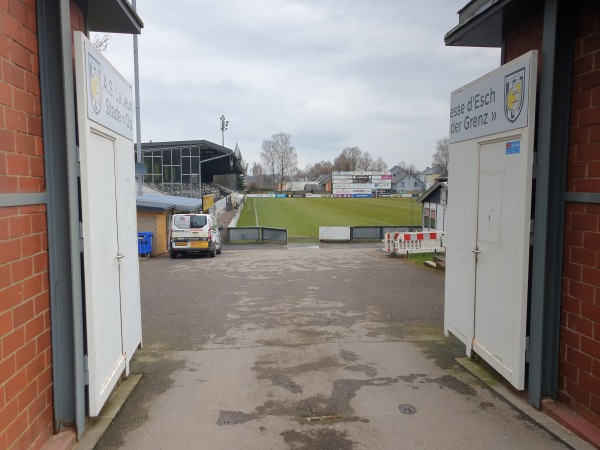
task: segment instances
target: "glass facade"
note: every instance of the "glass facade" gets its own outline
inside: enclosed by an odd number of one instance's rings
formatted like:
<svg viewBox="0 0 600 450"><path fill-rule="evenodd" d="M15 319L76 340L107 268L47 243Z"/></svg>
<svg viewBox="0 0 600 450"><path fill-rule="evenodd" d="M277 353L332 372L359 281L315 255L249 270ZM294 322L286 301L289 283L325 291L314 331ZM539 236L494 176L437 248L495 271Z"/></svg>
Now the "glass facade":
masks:
<svg viewBox="0 0 600 450"><path fill-rule="evenodd" d="M155 150L143 150L142 153L143 162L146 168L146 174L144 177L144 183L153 188L170 195L186 197L199 198L202 194L200 190L200 149L196 146L190 147L175 147L163 148Z"/></svg>

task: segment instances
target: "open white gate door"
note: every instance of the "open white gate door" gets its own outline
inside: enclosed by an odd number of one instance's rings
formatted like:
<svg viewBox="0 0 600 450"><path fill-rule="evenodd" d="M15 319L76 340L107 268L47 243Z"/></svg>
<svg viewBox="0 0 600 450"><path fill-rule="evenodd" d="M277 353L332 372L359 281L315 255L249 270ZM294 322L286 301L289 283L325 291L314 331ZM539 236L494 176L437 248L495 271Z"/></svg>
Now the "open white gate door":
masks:
<svg viewBox="0 0 600 450"><path fill-rule="evenodd" d="M474 351L518 389L525 388L525 365L531 215L537 52L531 52L452 93L447 236L447 261L445 307L445 331L453 334L465 343L468 356Z"/></svg>
<svg viewBox="0 0 600 450"><path fill-rule="evenodd" d="M132 118L132 88L81 33L76 32L74 36L76 55L76 77L80 166L82 224L85 297L86 337L89 379L88 399L89 415L96 417L121 376L128 373L130 360L141 341L141 325L136 213Z"/></svg>

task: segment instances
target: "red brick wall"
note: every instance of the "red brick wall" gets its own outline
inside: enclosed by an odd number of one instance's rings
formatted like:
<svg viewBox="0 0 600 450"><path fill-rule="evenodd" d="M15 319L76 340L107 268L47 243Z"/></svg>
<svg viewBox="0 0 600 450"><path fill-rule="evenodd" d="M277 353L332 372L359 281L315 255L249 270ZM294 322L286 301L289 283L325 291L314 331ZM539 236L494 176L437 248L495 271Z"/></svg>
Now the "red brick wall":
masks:
<svg viewBox="0 0 600 450"><path fill-rule="evenodd" d="M567 203L565 221L562 294L561 337L559 373L559 398L587 419L600 426L600 204ZM571 192L600 193L600 4L594 0L584 0L577 5L577 23L573 67L571 118L567 191ZM509 61L532 49L542 50L543 22L542 13L507 28L505 36L505 60ZM539 67L541 71L541 52Z"/></svg>
<svg viewBox="0 0 600 450"><path fill-rule="evenodd" d="M7 1L0 2L0 62L1 66L0 85L0 192L5 193L30 192L43 192L45 188L44 183L44 174L39 74L36 29L35 2Z"/></svg>
<svg viewBox="0 0 600 450"><path fill-rule="evenodd" d="M561 339L559 379L560 399L589 420L600 426L600 205L568 203L565 220L565 236L562 293Z"/></svg>
<svg viewBox="0 0 600 450"><path fill-rule="evenodd" d="M561 331L561 341L559 381L559 398L596 425L600 426L600 204L567 203L565 221ZM574 54L567 191L585 193L600 193L600 5L596 2L588 1L579 7Z"/></svg>
<svg viewBox="0 0 600 450"><path fill-rule="evenodd" d="M47 242L46 207L42 205L0 208L0 448L38 448L53 433L52 368ZM37 38L35 0L0 0L0 193L39 193L45 191Z"/></svg>
<svg viewBox="0 0 600 450"><path fill-rule="evenodd" d="M541 13L532 17L525 18L520 22L515 22L509 27L505 27L504 63L508 62L532 50L539 50L538 71L541 67L541 55L543 32L543 16Z"/></svg>
<svg viewBox="0 0 600 450"><path fill-rule="evenodd" d="M46 220L45 206L35 206L0 208L0 353L0 448L17 448L39 447L53 431L51 347Z"/></svg>

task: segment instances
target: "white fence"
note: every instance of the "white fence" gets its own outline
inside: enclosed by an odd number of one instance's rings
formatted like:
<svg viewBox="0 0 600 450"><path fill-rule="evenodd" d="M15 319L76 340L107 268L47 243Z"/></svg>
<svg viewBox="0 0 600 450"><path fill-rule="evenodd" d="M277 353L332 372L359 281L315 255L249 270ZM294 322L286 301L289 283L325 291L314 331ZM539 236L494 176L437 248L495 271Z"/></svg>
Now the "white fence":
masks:
<svg viewBox="0 0 600 450"><path fill-rule="evenodd" d="M386 232L384 240L384 250L400 254L417 253L428 253L445 252L445 233L437 232Z"/></svg>
<svg viewBox="0 0 600 450"><path fill-rule="evenodd" d="M410 226L409 226L359 226L347 227L323 226L319 227L319 241L336 242L363 241L381 241L384 237L386 232L409 232L416 229Z"/></svg>
<svg viewBox="0 0 600 450"><path fill-rule="evenodd" d="M351 235L350 227L321 226L319 229L319 241L350 241Z"/></svg>

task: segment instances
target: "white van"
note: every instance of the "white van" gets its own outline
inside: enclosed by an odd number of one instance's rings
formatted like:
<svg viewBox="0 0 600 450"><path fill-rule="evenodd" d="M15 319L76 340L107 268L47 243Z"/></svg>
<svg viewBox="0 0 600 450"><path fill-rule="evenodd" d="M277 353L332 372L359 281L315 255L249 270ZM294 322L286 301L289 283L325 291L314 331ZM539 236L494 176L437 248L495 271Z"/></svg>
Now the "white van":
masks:
<svg viewBox="0 0 600 450"><path fill-rule="evenodd" d="M174 214L172 218L170 236L170 254L171 258L176 258L180 254L184 255L188 253L207 253L214 257L221 252L221 240L220 229L214 216L206 214Z"/></svg>

